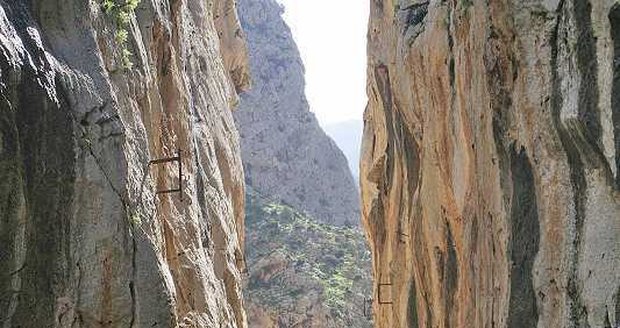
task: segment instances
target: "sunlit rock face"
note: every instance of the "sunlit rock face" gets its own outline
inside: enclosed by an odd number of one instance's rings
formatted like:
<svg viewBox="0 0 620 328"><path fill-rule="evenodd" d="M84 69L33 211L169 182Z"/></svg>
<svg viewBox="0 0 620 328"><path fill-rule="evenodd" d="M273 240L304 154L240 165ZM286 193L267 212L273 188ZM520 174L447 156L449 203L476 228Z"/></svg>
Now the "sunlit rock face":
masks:
<svg viewBox="0 0 620 328"><path fill-rule="evenodd" d="M241 22L247 35L252 77L252 88L243 94L239 108L234 114L241 134L242 153L247 183L261 193L282 201L326 223L353 226L359 226L359 196L345 157L342 152L320 127L305 98L304 68L296 45L289 28L282 18L283 8L274 0L240 0L239 7Z"/></svg>
<svg viewBox="0 0 620 328"><path fill-rule="evenodd" d="M620 67L620 6L611 0L511 1L502 0L416 1L372 1L369 31L368 106L366 111L361 167L363 221L369 237L373 258L375 324L379 327L613 327L620 325Z"/></svg>
<svg viewBox="0 0 620 328"><path fill-rule="evenodd" d="M239 142L230 107L238 100L236 92L249 84L244 43L233 0L183 1L151 0L134 1L18 0L0 2L0 327L247 327L240 288L244 211L244 187ZM182 193L156 194L157 190L177 188L179 183L178 162L148 165L152 159L176 156L177 149L181 149Z"/></svg>

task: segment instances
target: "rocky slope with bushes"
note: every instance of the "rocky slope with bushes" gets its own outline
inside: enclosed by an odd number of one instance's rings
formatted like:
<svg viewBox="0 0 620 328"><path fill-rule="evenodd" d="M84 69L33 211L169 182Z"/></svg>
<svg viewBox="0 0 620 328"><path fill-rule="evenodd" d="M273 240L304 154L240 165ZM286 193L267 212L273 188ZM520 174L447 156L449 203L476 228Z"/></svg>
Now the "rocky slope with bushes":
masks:
<svg viewBox="0 0 620 328"><path fill-rule="evenodd" d="M342 227L326 224L306 215L283 203L269 199L250 189L246 197L247 251L247 266L249 270L245 291L247 308L250 328L310 327L315 328L338 328L345 327L368 328L372 327L369 306L367 310L368 316L364 314L364 299L370 297L371 288L370 279L370 254L363 234L358 228Z"/></svg>

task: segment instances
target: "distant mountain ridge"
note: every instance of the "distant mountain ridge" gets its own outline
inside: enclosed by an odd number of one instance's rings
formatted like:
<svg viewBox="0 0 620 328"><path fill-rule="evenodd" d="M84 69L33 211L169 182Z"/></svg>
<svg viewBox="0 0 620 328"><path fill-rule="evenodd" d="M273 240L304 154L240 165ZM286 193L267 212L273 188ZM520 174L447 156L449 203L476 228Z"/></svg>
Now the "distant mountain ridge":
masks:
<svg viewBox="0 0 620 328"><path fill-rule="evenodd" d="M360 226L359 193L345 157L334 141L325 134L311 110L305 96L304 69L300 55L290 30L282 18L283 7L274 0L241 0L238 7L242 26L247 36L252 77L252 88L242 95L239 108L235 111L234 116L241 135L242 156L247 184L263 194L281 200L323 222L339 225Z"/></svg>
<svg viewBox="0 0 620 328"><path fill-rule="evenodd" d="M328 124L323 127L325 131L336 143L343 152L347 159L351 171L356 182L359 181L359 164L361 144L363 129L363 120L348 120L340 122Z"/></svg>

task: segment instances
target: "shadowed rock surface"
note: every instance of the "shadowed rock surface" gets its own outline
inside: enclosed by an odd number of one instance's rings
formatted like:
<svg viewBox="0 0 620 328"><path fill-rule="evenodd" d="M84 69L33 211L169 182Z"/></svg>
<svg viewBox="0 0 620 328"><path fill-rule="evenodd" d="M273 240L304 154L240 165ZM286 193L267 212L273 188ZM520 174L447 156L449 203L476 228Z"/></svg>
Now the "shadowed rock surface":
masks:
<svg viewBox="0 0 620 328"><path fill-rule="evenodd" d="M618 92L620 45L620 6L613 0L482 1L474 0L442 1L401 0L397 1L372 0L369 33L369 105L366 111L360 175L363 218L373 255L375 326L380 327L614 327L620 325L620 136ZM392 283L380 292L392 306L378 304L379 283Z"/></svg>
<svg viewBox="0 0 620 328"><path fill-rule="evenodd" d="M152 0L132 1L32 0L0 1L0 327L247 327L241 291L244 208L244 187L238 137L230 110L237 97L236 92L249 84L245 48L233 0L183 1ZM178 186L177 163L148 166L149 159L175 156L177 148L183 149L183 202L178 193L157 195L155 191Z"/></svg>
<svg viewBox="0 0 620 328"><path fill-rule="evenodd" d="M242 154L247 183L264 195L281 200L323 222L353 226L359 226L359 196L345 157L332 140L324 133L314 115L310 110L304 94L304 70L298 50L289 28L282 19L283 9L275 0L242 0L239 4L241 22L247 35L251 69L253 80L251 89L243 95L239 109L234 112L241 136Z"/></svg>

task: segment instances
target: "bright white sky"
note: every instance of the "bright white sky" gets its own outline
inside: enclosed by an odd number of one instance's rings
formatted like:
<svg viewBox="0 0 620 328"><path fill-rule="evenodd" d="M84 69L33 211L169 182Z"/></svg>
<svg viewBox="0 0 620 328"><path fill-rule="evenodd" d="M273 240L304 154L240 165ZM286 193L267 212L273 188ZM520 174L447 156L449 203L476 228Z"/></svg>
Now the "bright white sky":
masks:
<svg viewBox="0 0 620 328"><path fill-rule="evenodd" d="M367 100L366 91L366 38L369 13L369 0L277 0L286 7L285 19L291 28L296 42L300 50L306 73L306 94L311 108L323 126L337 122L354 119L361 120Z"/></svg>

